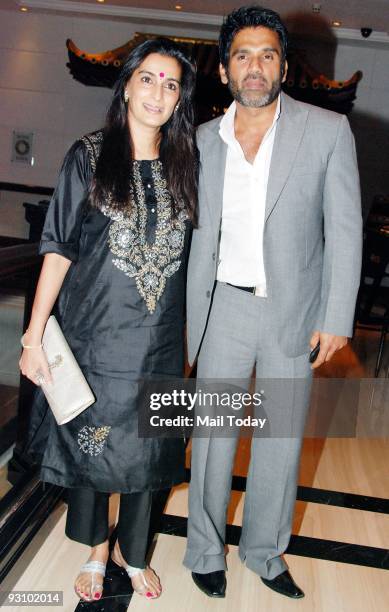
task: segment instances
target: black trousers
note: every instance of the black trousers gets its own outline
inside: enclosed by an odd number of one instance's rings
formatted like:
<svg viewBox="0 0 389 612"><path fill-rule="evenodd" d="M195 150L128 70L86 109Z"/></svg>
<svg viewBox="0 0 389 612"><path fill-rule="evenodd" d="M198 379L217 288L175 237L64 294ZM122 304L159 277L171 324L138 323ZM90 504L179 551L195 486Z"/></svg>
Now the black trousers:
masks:
<svg viewBox="0 0 389 612"><path fill-rule="evenodd" d="M71 488L67 490L68 509L65 532L69 538L92 547L104 542L108 539L109 534L108 525L109 494L86 489ZM147 548L152 500L152 491L120 495L120 501L119 516L117 525L118 539L121 552L127 563L133 567L144 568Z"/></svg>

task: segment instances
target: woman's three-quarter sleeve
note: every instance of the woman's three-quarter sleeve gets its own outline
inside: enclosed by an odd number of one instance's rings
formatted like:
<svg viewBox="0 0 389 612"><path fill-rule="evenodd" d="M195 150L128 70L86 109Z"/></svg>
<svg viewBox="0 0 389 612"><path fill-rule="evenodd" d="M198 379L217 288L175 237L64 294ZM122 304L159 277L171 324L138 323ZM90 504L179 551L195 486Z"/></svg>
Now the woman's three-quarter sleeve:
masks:
<svg viewBox="0 0 389 612"><path fill-rule="evenodd" d="M69 150L64 160L57 185L48 209L40 243L39 254L56 253L72 261L78 261L79 242L91 177L91 170L87 152L85 146L81 141L77 141Z"/></svg>

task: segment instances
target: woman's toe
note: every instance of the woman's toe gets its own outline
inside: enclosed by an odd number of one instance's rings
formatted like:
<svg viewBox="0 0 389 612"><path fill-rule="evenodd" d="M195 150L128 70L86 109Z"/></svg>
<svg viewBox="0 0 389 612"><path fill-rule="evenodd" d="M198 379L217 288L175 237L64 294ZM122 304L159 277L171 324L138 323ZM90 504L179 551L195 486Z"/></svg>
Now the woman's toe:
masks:
<svg viewBox="0 0 389 612"><path fill-rule="evenodd" d="M87 600L90 600L91 598L91 596L90 589L85 587L82 592L82 596Z"/></svg>
<svg viewBox="0 0 389 612"><path fill-rule="evenodd" d="M152 595L159 595L162 589L161 588L160 580L159 579L154 572L150 571L149 575L146 579L149 586L149 590L154 594Z"/></svg>
<svg viewBox="0 0 389 612"><path fill-rule="evenodd" d="M82 593L83 589L81 581L78 579L77 579L74 586L76 593L78 593L80 596Z"/></svg>
<svg viewBox="0 0 389 612"><path fill-rule="evenodd" d="M95 584L93 590L93 599L95 599L97 600L101 598L103 589L103 585L101 584Z"/></svg>
<svg viewBox="0 0 389 612"><path fill-rule="evenodd" d="M76 582L76 590L79 595L82 599L89 600L91 599L90 584L88 580L83 577Z"/></svg>

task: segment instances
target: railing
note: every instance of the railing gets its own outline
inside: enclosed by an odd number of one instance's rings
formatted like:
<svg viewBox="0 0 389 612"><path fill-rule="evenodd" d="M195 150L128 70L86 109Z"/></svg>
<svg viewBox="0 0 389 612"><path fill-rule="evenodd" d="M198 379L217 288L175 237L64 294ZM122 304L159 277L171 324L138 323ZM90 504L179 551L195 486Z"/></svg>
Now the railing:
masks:
<svg viewBox="0 0 389 612"><path fill-rule="evenodd" d="M28 427L31 402L34 386L25 378L21 376L19 390L19 401L17 419L17 438L13 456L8 465L8 479L13 485L0 501L0 582L4 579L31 540L40 528L62 495L62 488L52 485L44 485L39 481L37 467L27 463L22 454ZM12 238L5 237L0 240L0 280L2 284L3 292L9 292L11 287L16 283L25 296L24 329L28 323L34 294L42 260L38 253L38 246L47 207L44 203L36 204L25 203L25 216L30 225L29 240L15 239L14 244ZM53 189L5 183L0 183L0 190L36 194L47 196L51 195Z"/></svg>

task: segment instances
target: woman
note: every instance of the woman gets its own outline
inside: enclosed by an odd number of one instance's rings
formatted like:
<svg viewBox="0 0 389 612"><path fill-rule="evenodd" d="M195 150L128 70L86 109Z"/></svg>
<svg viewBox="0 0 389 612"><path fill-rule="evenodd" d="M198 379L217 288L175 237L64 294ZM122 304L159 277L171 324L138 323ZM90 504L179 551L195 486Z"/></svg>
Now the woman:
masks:
<svg viewBox="0 0 389 612"><path fill-rule="evenodd" d="M183 335L186 262L191 228L196 222L197 158L193 127L192 97L195 83L195 70L181 49L168 39L156 39L144 42L131 53L118 80L104 129L79 139L67 154L45 223L40 250L45 256L28 329L23 338L24 349L20 362L21 372L37 384L40 376L50 383L50 372L41 344L44 328L56 299L60 325L96 397L96 402L68 424L57 426L42 393L38 392L33 407L29 453L41 456L41 480L69 488L66 533L70 538L91 546L91 555L75 581L75 589L81 598L88 601L100 598L108 555L108 502L111 491L121 493L117 540L112 555L113 560L127 570L135 591L151 598L159 596L161 587L158 577L145 563L152 491L169 487L184 480L183 440L139 438L137 429L138 379L181 376L183 371Z"/></svg>

